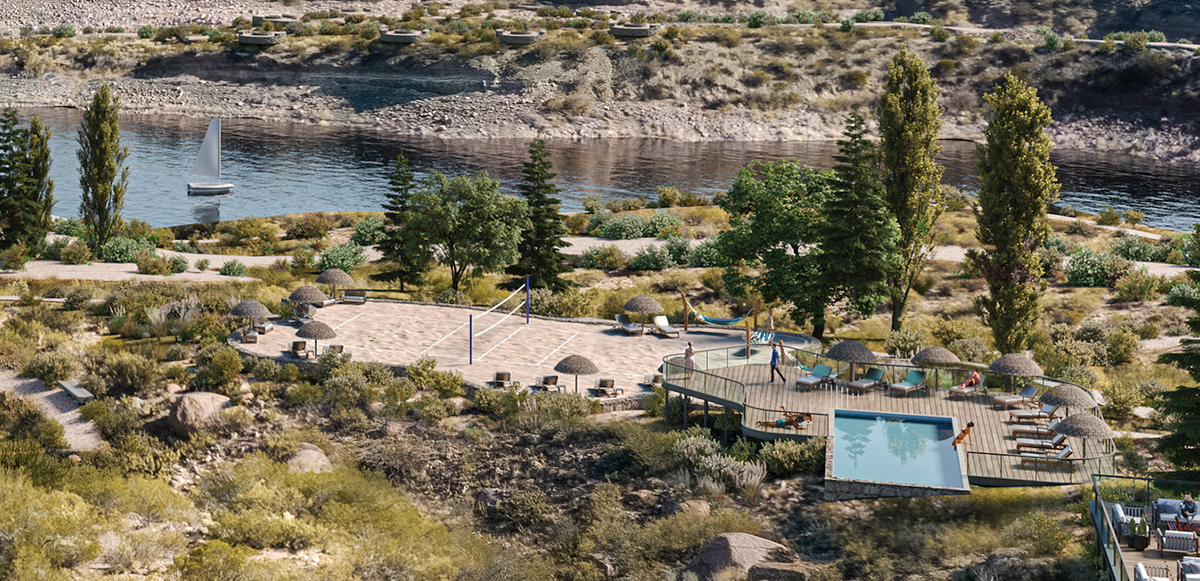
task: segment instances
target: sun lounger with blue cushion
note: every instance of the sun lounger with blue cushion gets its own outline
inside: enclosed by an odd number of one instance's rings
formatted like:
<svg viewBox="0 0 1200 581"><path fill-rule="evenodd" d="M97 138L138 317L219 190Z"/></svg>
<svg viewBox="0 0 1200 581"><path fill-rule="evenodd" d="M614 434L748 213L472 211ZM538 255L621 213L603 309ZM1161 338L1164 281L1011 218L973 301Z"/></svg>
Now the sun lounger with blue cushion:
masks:
<svg viewBox="0 0 1200 581"><path fill-rule="evenodd" d="M1030 452L1020 452L1021 462L1020 466L1024 469L1027 464L1038 464L1062 466L1069 466L1071 474L1075 471L1076 466L1073 460L1069 458L1073 451L1069 445L1067 445L1055 455L1048 455Z"/></svg>
<svg viewBox="0 0 1200 581"><path fill-rule="evenodd" d="M1065 435L1059 434L1051 439L1029 438L1016 438L1017 447L1017 451L1020 452L1024 449L1039 450L1056 450L1065 446Z"/></svg>
<svg viewBox="0 0 1200 581"><path fill-rule="evenodd" d="M886 385L886 382L883 380L884 372L881 368L873 368L868 370L865 374L858 379L849 383L848 389L863 393L875 387Z"/></svg>
<svg viewBox="0 0 1200 581"><path fill-rule="evenodd" d="M996 396L992 400L998 405L1002 405L1006 409L1014 405L1033 404L1037 402L1035 398L1038 388L1032 385L1027 385L1022 391L1015 395L1011 394Z"/></svg>
<svg viewBox="0 0 1200 581"><path fill-rule="evenodd" d="M925 382L925 372L917 370L910 370L905 380L900 382L889 385L889 392L899 391L905 394L905 398L909 392L922 389L928 391L928 387Z"/></svg>
<svg viewBox="0 0 1200 581"><path fill-rule="evenodd" d="M811 375L796 379L796 388L799 389L803 388L809 390L831 381L833 377L833 371L831 367L827 365L816 365L813 370Z"/></svg>
<svg viewBox="0 0 1200 581"><path fill-rule="evenodd" d="M1049 419L1053 419L1057 417L1058 407L1046 403L1040 410L1009 410L1010 418L1015 421L1025 421Z"/></svg>

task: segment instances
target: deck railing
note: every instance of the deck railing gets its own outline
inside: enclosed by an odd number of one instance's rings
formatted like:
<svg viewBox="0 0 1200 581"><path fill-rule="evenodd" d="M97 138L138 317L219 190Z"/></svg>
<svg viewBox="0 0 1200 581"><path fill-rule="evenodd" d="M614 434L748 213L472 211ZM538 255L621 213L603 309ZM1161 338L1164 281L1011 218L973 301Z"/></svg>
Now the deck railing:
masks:
<svg viewBox="0 0 1200 581"><path fill-rule="evenodd" d="M794 413L811 415L812 424L798 436L828 436L831 428L829 415L808 410L786 410L786 398L779 401L785 405L755 406L749 401L746 385L762 369L752 366L769 364L771 352L767 345L750 345L699 351L694 354L694 368L688 369L683 354L663 357L664 385L670 390L693 395L743 412L742 429L752 433L797 434L793 430L774 427L772 423ZM1087 443L1096 447L1092 455L1074 456L1070 462L1058 466L1051 464L1021 465L1022 456L1014 454L968 451L968 474L973 477L1050 484L1084 483L1090 475L1114 472L1115 446L1110 438ZM882 368L886 383L902 382L912 370L926 371L926 383L933 389L948 389L977 368L937 368L918 365L903 359L887 359L865 366L855 366L828 359L821 353L802 348L790 348L787 366L807 371L820 363L833 368L837 380L849 380L869 367ZM1063 385L1079 385L1049 377L1024 378L1029 382L1047 388ZM1091 413L1102 418L1098 406L1082 413ZM1010 389L1016 388L1016 382L1000 381ZM719 368L724 374L711 373Z"/></svg>

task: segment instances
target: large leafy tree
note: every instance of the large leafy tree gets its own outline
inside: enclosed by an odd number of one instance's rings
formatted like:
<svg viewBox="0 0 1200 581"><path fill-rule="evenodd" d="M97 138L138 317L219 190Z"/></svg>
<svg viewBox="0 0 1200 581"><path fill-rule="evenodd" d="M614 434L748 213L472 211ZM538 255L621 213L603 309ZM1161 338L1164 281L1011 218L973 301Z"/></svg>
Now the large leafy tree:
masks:
<svg viewBox="0 0 1200 581"><path fill-rule="evenodd" d="M889 280L899 269L900 258L897 249L899 229L883 199L883 189L877 167L877 154L874 144L867 140L864 119L856 112L848 116L843 140L838 140L839 154L834 156L837 178L834 190L825 203L823 210L824 219L820 230L819 255L824 266L821 282L829 286L831 298L844 306L844 311L868 317L874 314L877 307L890 298Z"/></svg>
<svg viewBox="0 0 1200 581"><path fill-rule="evenodd" d="M976 298L976 309L992 330L996 346L1003 353L1020 352L1028 347L1040 321L1043 268L1036 253L1050 233L1046 220L1046 205L1058 198L1059 188L1049 156L1052 143L1045 130L1052 122L1050 109L1038 98L1036 90L1009 73L993 92L983 97L993 109L993 116L984 132L987 143L976 147L980 181L977 237L986 249L972 249L968 256L987 281L990 294Z"/></svg>
<svg viewBox="0 0 1200 581"><path fill-rule="evenodd" d="M28 128L21 126L13 108L6 108L0 115L0 249L6 249L16 244L32 245L43 239L50 226L50 216L53 206L53 181L48 178L50 162L48 142L50 130L35 117Z"/></svg>
<svg viewBox="0 0 1200 581"><path fill-rule="evenodd" d="M466 277L500 270L517 259L522 228L528 228L527 205L521 200L500 194L498 182L483 172L450 178L438 172L432 172L413 192L409 200L410 217L404 225L418 237L424 251L429 251L439 263L449 268L452 288L458 290Z"/></svg>
<svg viewBox="0 0 1200 581"><path fill-rule="evenodd" d="M96 92L91 103L85 111L78 134L78 152L81 194L80 216L97 244L101 246L118 233L122 224L121 212L124 208L124 195L128 186L129 168L124 165L129 155L128 148L121 145L119 115L120 99L111 94L108 84L104 84Z"/></svg>
<svg viewBox="0 0 1200 581"><path fill-rule="evenodd" d="M723 277L729 289L738 294L758 293L766 302L792 304L791 315L800 326L812 320L814 337L823 335L825 309L830 303L832 291L822 278L825 269L819 250L812 246L820 241L822 224L821 209L833 192L837 178L833 172L817 170L788 160L764 163L758 162L742 167L729 193L721 199L720 206L729 213L731 229L720 236L718 240L720 254L729 264L751 266L752 270L729 266Z"/></svg>
<svg viewBox="0 0 1200 581"><path fill-rule="evenodd" d="M1157 440L1157 449L1170 462L1180 469L1195 469L1200 467L1200 403L1200 387L1180 386L1173 390L1161 393L1154 405L1169 423L1166 427L1169 433ZM1182 351L1159 356L1159 362L1172 364L1189 373L1194 380L1200 382L1200 340L1184 339ZM1177 299L1181 306L1200 312L1200 299L1185 296ZM1200 336L1200 316L1194 316L1186 320L1193 336Z"/></svg>
<svg viewBox="0 0 1200 581"><path fill-rule="evenodd" d="M423 274L428 271L432 261L432 248L424 240L419 229L408 227L413 216L410 202L416 181L407 158L401 153L393 163L389 177L389 192L384 203L386 236L377 246L385 258L393 264L395 268L374 277L381 280L398 283L402 292L407 285L418 285L423 283Z"/></svg>
<svg viewBox="0 0 1200 581"><path fill-rule="evenodd" d="M564 290L572 285L560 275L573 271L567 257L560 249L568 245L563 239L568 233L559 214L558 188L550 181L557 175L552 171L552 165L542 139L535 139L529 146L530 161L523 163L523 181L519 189L528 207L528 227L522 230L518 261L506 269L506 273L517 277L505 284L507 288L516 289L525 282L524 277L528 276L531 289L546 288L556 292Z"/></svg>
<svg viewBox="0 0 1200 581"><path fill-rule="evenodd" d="M939 186L944 168L934 160L941 148L937 141L943 109L937 104L938 90L922 59L904 47L890 61L884 88L878 107L881 158L885 200L897 223L900 231L899 252L902 266L888 279L892 290L892 330L901 330L907 299L914 283L923 271L933 255L936 223L943 210Z"/></svg>

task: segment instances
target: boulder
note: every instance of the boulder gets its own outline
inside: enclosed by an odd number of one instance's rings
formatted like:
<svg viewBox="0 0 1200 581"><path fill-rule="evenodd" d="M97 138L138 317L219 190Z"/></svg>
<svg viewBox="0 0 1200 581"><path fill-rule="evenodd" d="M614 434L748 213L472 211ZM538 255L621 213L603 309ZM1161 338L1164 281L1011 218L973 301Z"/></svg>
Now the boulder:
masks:
<svg viewBox="0 0 1200 581"><path fill-rule="evenodd" d="M650 507L658 504L658 497L653 491L647 490L635 490L624 495L622 501L625 505L634 507L639 506L643 506Z"/></svg>
<svg viewBox="0 0 1200 581"><path fill-rule="evenodd" d="M305 473L314 472L328 472L332 470L332 466L324 452L314 445L303 443L300 448L292 457L288 462L289 469L293 472Z"/></svg>
<svg viewBox="0 0 1200 581"><path fill-rule="evenodd" d="M967 568L966 573L966 578L983 579L988 579L996 581L1029 581L1052 578L1054 574L1053 570L1056 564L1053 559L1030 559L1024 549L1016 548L1004 548L994 552L981 562Z"/></svg>
<svg viewBox="0 0 1200 581"><path fill-rule="evenodd" d="M762 562L750 567L746 581L807 581L809 575L819 567L809 564L800 562L786 563Z"/></svg>
<svg viewBox="0 0 1200 581"><path fill-rule="evenodd" d="M1152 419L1157 410L1151 407L1145 406L1137 406L1132 409L1132 415L1140 419L1147 420Z"/></svg>
<svg viewBox="0 0 1200 581"><path fill-rule="evenodd" d="M707 501L700 499L693 499L685 501L679 505L678 512L683 513L689 513L704 516L710 514L711 510L709 503Z"/></svg>
<svg viewBox="0 0 1200 581"><path fill-rule="evenodd" d="M229 404L229 398L220 394L208 392L193 392L182 395L174 404L168 417L168 426L178 434L188 436L208 428L218 416L220 410Z"/></svg>
<svg viewBox="0 0 1200 581"><path fill-rule="evenodd" d="M689 565L688 570L696 574L701 581L711 581L721 572L734 567L742 574L747 574L752 567L761 562L772 560L772 554L787 552L787 547L766 539L745 533L725 533L718 536L701 548Z"/></svg>

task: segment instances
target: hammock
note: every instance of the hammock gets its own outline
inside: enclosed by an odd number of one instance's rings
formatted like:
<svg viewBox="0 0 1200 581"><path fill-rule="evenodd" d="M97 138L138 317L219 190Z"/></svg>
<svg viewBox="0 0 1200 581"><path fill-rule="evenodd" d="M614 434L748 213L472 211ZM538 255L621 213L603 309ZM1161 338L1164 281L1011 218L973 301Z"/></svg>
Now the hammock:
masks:
<svg viewBox="0 0 1200 581"><path fill-rule="evenodd" d="M737 325L753 314L754 308L753 306L748 313L739 318L721 318L707 317L699 312L685 300L685 304L700 321L710 324L728 326Z"/></svg>

